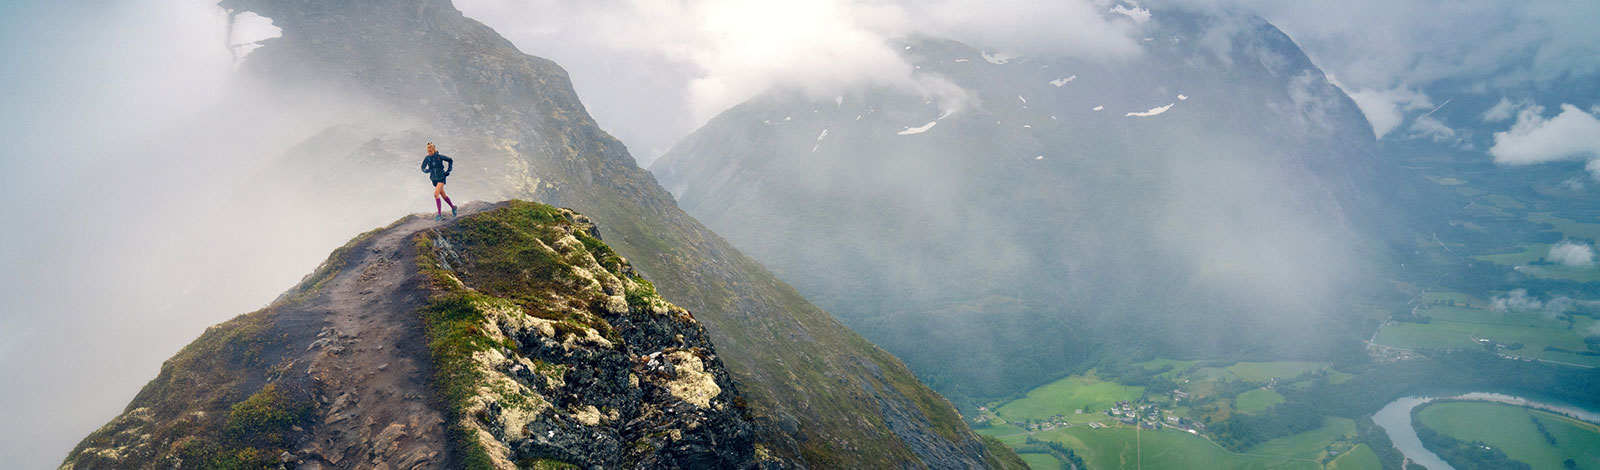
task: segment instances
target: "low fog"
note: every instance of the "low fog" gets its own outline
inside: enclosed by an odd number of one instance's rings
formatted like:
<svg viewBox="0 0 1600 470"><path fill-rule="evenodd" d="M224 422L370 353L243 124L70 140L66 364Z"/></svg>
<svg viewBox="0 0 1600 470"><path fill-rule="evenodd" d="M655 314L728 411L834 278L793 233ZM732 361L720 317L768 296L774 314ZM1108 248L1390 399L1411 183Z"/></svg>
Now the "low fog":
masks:
<svg viewBox="0 0 1600 470"><path fill-rule="evenodd" d="M432 210L428 192L418 181L413 201L317 200L303 196L313 190L304 174L317 166L294 164L285 156L310 137L347 122L375 122L359 102L310 90L284 90L247 79L237 69L255 47L269 47L278 29L253 14L231 16L211 1L149 1L85 5L74 3L0 7L0 30L4 30L6 69L0 83L7 104L0 135L6 146L2 193L14 204L0 237L0 374L1 455L18 468L53 468L77 440L118 413L167 358L213 324L265 306L355 234L413 211ZM334 220L315 208L328 205L360 206L367 216ZM413 154L420 162L422 141Z"/></svg>

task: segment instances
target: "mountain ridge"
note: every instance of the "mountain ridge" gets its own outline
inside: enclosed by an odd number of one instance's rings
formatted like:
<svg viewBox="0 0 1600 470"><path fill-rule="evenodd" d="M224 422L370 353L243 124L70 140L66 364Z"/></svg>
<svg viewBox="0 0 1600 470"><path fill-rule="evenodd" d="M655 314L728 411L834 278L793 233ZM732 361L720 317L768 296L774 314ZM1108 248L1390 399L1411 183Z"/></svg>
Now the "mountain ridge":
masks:
<svg viewBox="0 0 1600 470"><path fill-rule="evenodd" d="M286 180L313 183L289 196L348 222L351 233L373 223L372 207L403 209L416 182L412 152L420 142L432 141L457 160L458 170L450 180L452 194L492 200L521 198L574 208L608 229L608 244L661 286L663 295L694 311L711 336L735 380L741 384L757 420L776 424L761 427L775 454L809 466L1000 467L994 453L1011 453L974 435L949 403L921 384L897 359L857 336L679 209L650 173L639 168L622 144L600 129L584 109L563 70L552 62L523 54L488 27L463 16L447 1L295 2L264 0L229 0L221 5L234 12L251 11L271 19L284 33L249 54L239 73L280 88L321 90L372 110L380 118L334 127L295 146L269 172ZM839 378L864 377L879 394L858 387L836 388Z"/></svg>
<svg viewBox="0 0 1600 470"><path fill-rule="evenodd" d="M415 215L356 237L272 306L214 327L170 361L121 416L83 441L62 468L145 467L207 468L285 464L299 468L370 466L374 468L513 468L555 464L613 468L782 468L782 460L759 454L742 400L702 330L687 312L664 301L598 238L600 234L581 214L513 200L508 203L467 205L464 217L440 223Z"/></svg>

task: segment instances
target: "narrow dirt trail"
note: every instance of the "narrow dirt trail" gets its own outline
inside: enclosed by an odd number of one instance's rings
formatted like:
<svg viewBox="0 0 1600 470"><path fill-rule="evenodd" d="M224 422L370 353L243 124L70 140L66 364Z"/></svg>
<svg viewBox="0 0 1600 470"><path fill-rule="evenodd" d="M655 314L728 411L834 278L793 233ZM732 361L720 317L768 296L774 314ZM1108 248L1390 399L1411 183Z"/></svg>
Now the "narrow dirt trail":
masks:
<svg viewBox="0 0 1600 470"><path fill-rule="evenodd" d="M411 238L417 232L449 224L455 220L434 221L431 216L414 215L352 247L347 265L310 298L284 307L277 328L297 342L293 373L307 373L316 384L321 404L307 440L289 456L303 469L354 468L389 470L450 467L456 462L447 439L446 414L431 384L432 369L423 323L418 313L428 300L415 265ZM494 207L481 202L463 205L462 217Z"/></svg>

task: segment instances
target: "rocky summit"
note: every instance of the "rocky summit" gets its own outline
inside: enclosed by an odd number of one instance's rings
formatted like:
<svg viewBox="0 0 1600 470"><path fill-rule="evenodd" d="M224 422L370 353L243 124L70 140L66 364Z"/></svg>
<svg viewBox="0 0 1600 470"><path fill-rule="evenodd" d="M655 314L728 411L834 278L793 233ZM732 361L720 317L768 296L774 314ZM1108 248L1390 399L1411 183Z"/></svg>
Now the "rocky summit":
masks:
<svg viewBox="0 0 1600 470"><path fill-rule="evenodd" d="M213 327L167 362L122 414L83 440L60 467L64 469L143 468L398 468L786 468L757 438L745 401L700 325L688 311L664 300L651 284L601 240L599 231L583 214L536 203L514 201L494 205L475 203L463 218L439 222L415 215L359 236L332 254L318 269L268 307Z"/></svg>

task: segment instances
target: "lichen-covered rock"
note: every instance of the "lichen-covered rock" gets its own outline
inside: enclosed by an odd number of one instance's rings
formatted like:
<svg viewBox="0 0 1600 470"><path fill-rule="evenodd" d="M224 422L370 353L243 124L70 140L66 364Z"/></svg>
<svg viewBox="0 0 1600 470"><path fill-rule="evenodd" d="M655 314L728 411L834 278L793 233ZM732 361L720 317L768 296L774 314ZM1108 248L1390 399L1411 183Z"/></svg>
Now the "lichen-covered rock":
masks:
<svg viewBox="0 0 1600 470"><path fill-rule="evenodd" d="M442 386L459 410L455 419L464 432L478 436L477 459L492 468L514 468L520 464L561 462L583 468L753 468L781 466L781 462L758 450L755 433L732 382L702 328L688 312L658 297L653 286L600 241L598 229L573 211L514 200L501 207L419 235L419 265L433 277L434 305L429 320L436 354L466 354L468 361L440 357Z"/></svg>

